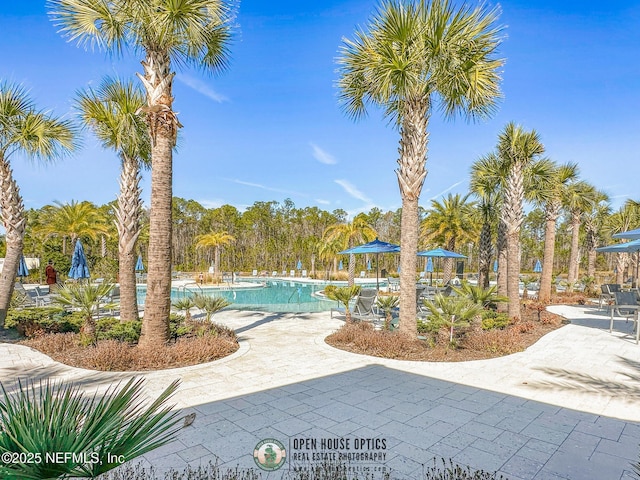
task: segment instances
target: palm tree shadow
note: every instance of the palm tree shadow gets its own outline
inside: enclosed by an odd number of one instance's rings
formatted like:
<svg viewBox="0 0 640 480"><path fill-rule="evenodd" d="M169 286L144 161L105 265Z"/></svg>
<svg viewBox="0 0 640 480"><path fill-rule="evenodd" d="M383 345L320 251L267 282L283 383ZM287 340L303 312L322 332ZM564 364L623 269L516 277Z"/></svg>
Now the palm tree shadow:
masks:
<svg viewBox="0 0 640 480"><path fill-rule="evenodd" d="M600 393L605 391L627 399L630 401L635 401L640 400L640 362L623 357L618 356L618 361L623 367L617 373L625 379L621 381L615 381L579 372L556 368L537 368L536 370L540 371L552 377L554 379L529 382L528 386L535 389L558 390L572 390L576 391Z"/></svg>

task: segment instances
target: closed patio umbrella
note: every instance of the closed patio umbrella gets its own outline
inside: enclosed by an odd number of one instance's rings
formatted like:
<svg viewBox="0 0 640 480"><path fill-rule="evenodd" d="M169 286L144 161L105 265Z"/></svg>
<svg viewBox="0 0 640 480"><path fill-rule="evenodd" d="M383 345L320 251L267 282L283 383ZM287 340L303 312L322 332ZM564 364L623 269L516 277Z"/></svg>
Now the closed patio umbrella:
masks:
<svg viewBox="0 0 640 480"><path fill-rule="evenodd" d="M71 267L68 276L73 279L89 278L90 274L88 266L87 261L81 241L78 239L75 246L71 262Z"/></svg>
<svg viewBox="0 0 640 480"><path fill-rule="evenodd" d="M135 271L144 271L144 267L142 257L143 256L139 255L136 262Z"/></svg>
<svg viewBox="0 0 640 480"><path fill-rule="evenodd" d="M540 260L538 259L535 264L534 267L533 271L536 273L540 273L542 270L542 266Z"/></svg>
<svg viewBox="0 0 640 480"><path fill-rule="evenodd" d="M23 277L29 276L29 272L24 255L21 255L18 267L17 275L22 278Z"/></svg>

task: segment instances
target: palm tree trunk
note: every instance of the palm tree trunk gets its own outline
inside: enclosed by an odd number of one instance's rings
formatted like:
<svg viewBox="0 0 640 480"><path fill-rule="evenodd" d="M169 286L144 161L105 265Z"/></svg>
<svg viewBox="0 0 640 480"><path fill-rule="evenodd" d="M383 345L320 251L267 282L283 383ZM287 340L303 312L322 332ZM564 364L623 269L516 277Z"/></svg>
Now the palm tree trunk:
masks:
<svg viewBox="0 0 640 480"><path fill-rule="evenodd" d="M180 124L171 108L172 100L171 85L173 75L170 71L170 61L168 55L155 52L147 52L147 58L143 64L145 71L144 77L138 74L146 89L148 104L146 111L152 145L151 201L148 260L147 294L140 345L155 347L165 344L169 337L169 319L171 303L172 237L172 154Z"/></svg>
<svg viewBox="0 0 640 480"><path fill-rule="evenodd" d="M546 215L544 249L542 269L539 290L539 301L546 303L550 301L554 259L556 231L556 223L559 213L559 205L553 204L548 204Z"/></svg>
<svg viewBox="0 0 640 480"><path fill-rule="evenodd" d="M497 273L497 292L499 296L507 297L507 255L506 232L506 226L503 220L501 218L499 221L496 247L497 253L498 268ZM506 312L508 308L508 303L500 302L497 306L497 310L500 312Z"/></svg>
<svg viewBox="0 0 640 480"><path fill-rule="evenodd" d="M355 271L355 258L356 260L355 254L350 254L349 257L348 278L348 283L349 287L354 285Z"/></svg>
<svg viewBox="0 0 640 480"><path fill-rule="evenodd" d="M488 222L484 222L481 231L479 243L479 261L478 284L481 287L486 289L489 288L490 282L489 277L491 266L492 251L491 234L491 224Z"/></svg>
<svg viewBox="0 0 640 480"><path fill-rule="evenodd" d="M137 292L135 270L136 261L135 254L136 243L141 231L140 226L140 219L142 204L140 197L141 191L139 186L140 178L139 166L136 160L122 156L122 170L120 180L120 195L118 199L118 207L116 211L117 227L119 238L119 272L120 294L120 322L137 321L139 317L137 301Z"/></svg>
<svg viewBox="0 0 640 480"><path fill-rule="evenodd" d="M616 279L615 283L620 284L620 285L624 283L624 275L625 271L628 261L628 253L622 252L617 254L616 263Z"/></svg>
<svg viewBox="0 0 640 480"><path fill-rule="evenodd" d="M573 289L573 284L578 280L579 262L579 257L580 253L579 248L579 233L581 220L579 214L572 214L571 225L572 230L571 245L569 265L568 276L568 287L570 291Z"/></svg>
<svg viewBox="0 0 640 480"><path fill-rule="evenodd" d="M23 249L23 245L26 223L26 219L24 215L24 208L17 184L13 178L10 166L4 159L0 157L0 214L5 230L6 251L4 265L0 277L0 328L3 328L13 292L20 259Z"/></svg>
<svg viewBox="0 0 640 480"><path fill-rule="evenodd" d="M221 271L220 268L220 246L216 246L215 248L214 255L214 269L215 271L214 276L221 279L222 277Z"/></svg>
<svg viewBox="0 0 640 480"><path fill-rule="evenodd" d="M453 273L452 275L453 269L454 259L448 257L444 259L443 278L443 284L447 284L453 277ZM455 251L455 238L451 238L447 244L447 250L451 251Z"/></svg>
<svg viewBox="0 0 640 480"><path fill-rule="evenodd" d="M399 188L402 200L401 224L400 281L400 298L399 302L400 312L400 332L413 338L417 337L416 292L416 275L419 232L419 199L422 187L427 174L426 167L426 158L428 138L427 132L429 104L429 98L420 98L406 102L402 123L397 174Z"/></svg>
<svg viewBox="0 0 640 480"><path fill-rule="evenodd" d="M523 201L524 197L523 174L523 163L515 161L512 165L506 180L505 194L503 210L504 214L503 218L505 223L506 231L507 269L507 295L509 299L508 312L509 317L513 319L520 319L520 304L519 285L520 263L520 230L523 219Z"/></svg>
<svg viewBox="0 0 640 480"><path fill-rule="evenodd" d="M587 276L595 279L596 265L596 259L597 251L596 253L597 241L597 231L594 225L590 221L589 224L585 224L586 228L586 238L587 260Z"/></svg>

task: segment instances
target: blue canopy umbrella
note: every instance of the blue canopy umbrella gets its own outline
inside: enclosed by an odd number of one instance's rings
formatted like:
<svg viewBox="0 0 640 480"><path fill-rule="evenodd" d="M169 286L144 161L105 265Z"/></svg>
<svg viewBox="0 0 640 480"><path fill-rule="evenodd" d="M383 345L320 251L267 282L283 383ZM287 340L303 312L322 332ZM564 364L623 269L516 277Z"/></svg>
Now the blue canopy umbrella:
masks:
<svg viewBox="0 0 640 480"><path fill-rule="evenodd" d="M21 255L18 267L17 275L20 277L25 277L29 275L29 271L26 262L24 255Z"/></svg>
<svg viewBox="0 0 640 480"><path fill-rule="evenodd" d="M80 239L78 239L75 246L71 262L71 267L68 276L73 279L89 278L90 276L86 258L83 247L81 243Z"/></svg>
<svg viewBox="0 0 640 480"><path fill-rule="evenodd" d="M139 255L135 266L135 271L144 271L144 267L142 257L143 256Z"/></svg>
<svg viewBox="0 0 640 480"><path fill-rule="evenodd" d="M640 239L640 228L632 230L625 232L621 232L613 235L613 238L632 239Z"/></svg>
<svg viewBox="0 0 640 480"><path fill-rule="evenodd" d="M297 269L300 270L302 269L302 264L301 260L298 260L297 265Z"/></svg>
<svg viewBox="0 0 640 480"><path fill-rule="evenodd" d="M602 247L596 249L597 252L610 253L635 252L640 251L640 237L639 239L624 243L611 245ZM638 276L638 262L636 262L636 267L635 280ZM633 232L634 231L626 232L624 234ZM615 268L613 271L617 273Z"/></svg>
<svg viewBox="0 0 640 480"><path fill-rule="evenodd" d="M339 252L339 254L376 254L376 285L379 290L379 264L378 257L380 253L396 253L400 251L400 246L393 244L381 241L376 238L375 240L362 245L361 245Z"/></svg>
<svg viewBox="0 0 640 480"><path fill-rule="evenodd" d="M458 253L446 250L442 248L438 248L430 250L418 252L417 255L419 256L439 258L467 258L466 256Z"/></svg>
<svg viewBox="0 0 640 480"><path fill-rule="evenodd" d="M338 266L338 270L343 270L344 266L343 268L343 262L341 259Z"/></svg>
<svg viewBox="0 0 640 480"><path fill-rule="evenodd" d="M534 267L533 271L536 273L540 273L542 270L542 266L540 260L538 259L535 264Z"/></svg>

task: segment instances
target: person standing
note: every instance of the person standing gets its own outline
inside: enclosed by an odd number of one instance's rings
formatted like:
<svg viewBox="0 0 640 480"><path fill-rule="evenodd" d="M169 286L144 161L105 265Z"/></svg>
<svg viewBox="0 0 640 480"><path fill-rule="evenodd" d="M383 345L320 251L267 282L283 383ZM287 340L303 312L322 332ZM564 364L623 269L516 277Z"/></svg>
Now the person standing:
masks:
<svg viewBox="0 0 640 480"><path fill-rule="evenodd" d="M46 282L49 287L50 292L54 291L57 285L57 272L53 266L53 261L49 260L47 266L45 270Z"/></svg>

